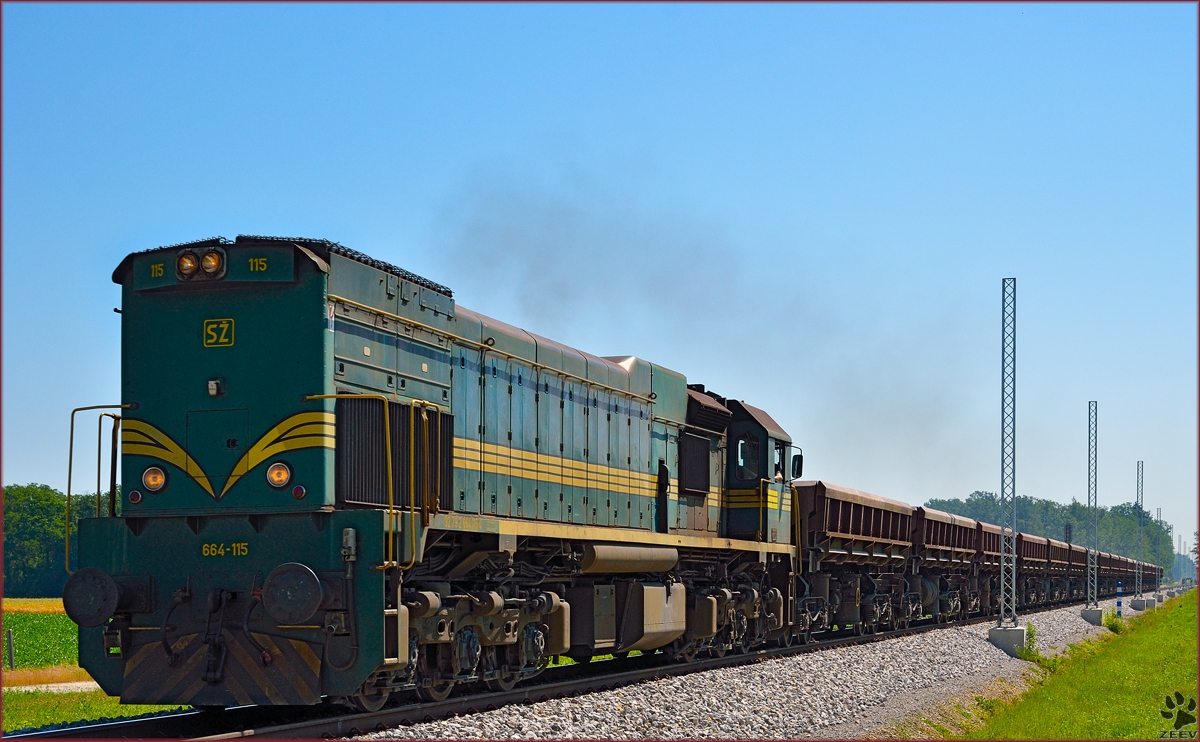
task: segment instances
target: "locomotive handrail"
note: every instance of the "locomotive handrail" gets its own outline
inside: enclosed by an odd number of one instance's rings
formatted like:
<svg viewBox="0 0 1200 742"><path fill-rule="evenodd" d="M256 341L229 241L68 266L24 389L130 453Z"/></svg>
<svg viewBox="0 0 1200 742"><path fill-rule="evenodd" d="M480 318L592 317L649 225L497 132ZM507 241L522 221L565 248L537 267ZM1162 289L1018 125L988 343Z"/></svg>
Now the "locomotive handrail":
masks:
<svg viewBox="0 0 1200 742"><path fill-rule="evenodd" d="M64 568L69 575L73 573L69 566L70 558L71 495L73 460L73 448L75 416L77 412L99 409L129 409L134 407L131 403L112 405L94 405L72 409L70 420L70 433L68 463L68 477L66 497L66 503Z"/></svg>
<svg viewBox="0 0 1200 742"><path fill-rule="evenodd" d="M421 408L425 431L425 446L426 464L428 464L428 456L430 449L428 434L428 420L424 413L429 409L433 409L437 414L437 438L440 449L441 435L441 407L435 403L413 398L410 402L410 429L409 444L410 464L409 468L410 480L410 521L415 528L416 470L416 444L415 421L417 408ZM402 571L408 571L415 566L417 555L417 541L414 534L411 540L411 552L408 564L402 567ZM428 510L425 496L422 496L422 525L428 525ZM435 491L440 498L441 468L440 464L436 466ZM423 474L428 477L427 465Z"/></svg>
<svg viewBox="0 0 1200 742"><path fill-rule="evenodd" d="M480 350L491 352L526 363L535 368L548 371L572 378L590 385L643 401L649 404L656 404L654 397L644 397L635 393L590 380L560 369L556 369L498 349L485 343L468 339L448 331L431 326L418 321L339 296L331 294L327 297L331 301L338 301L370 312L374 312L391 318L399 322L417 326L439 335L471 345Z"/></svg>
<svg viewBox="0 0 1200 742"><path fill-rule="evenodd" d="M377 569L382 570L397 566L394 560L394 542L395 520L393 470L392 461L392 451L390 433L390 419L389 415L390 399L383 394L365 393L359 394L338 393L334 394L306 395L305 401L328 399L378 399L383 402L384 416L384 433L387 480L388 507L387 542L387 559ZM412 498L410 490L410 503Z"/></svg>
<svg viewBox="0 0 1200 742"><path fill-rule="evenodd" d="M109 511L109 517L115 517L115 497L118 436L122 417L117 414L105 412L100 414L98 418L97 437L97 451L96 518L101 516L101 484L102 426L104 418L108 417L113 419L110 470Z"/></svg>

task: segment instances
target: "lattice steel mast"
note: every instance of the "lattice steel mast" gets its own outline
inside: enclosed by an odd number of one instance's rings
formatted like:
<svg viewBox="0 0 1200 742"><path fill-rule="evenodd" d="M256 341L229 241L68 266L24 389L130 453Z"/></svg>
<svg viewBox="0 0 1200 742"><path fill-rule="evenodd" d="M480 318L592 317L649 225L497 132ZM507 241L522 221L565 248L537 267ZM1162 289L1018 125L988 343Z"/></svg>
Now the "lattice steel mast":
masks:
<svg viewBox="0 0 1200 742"><path fill-rule="evenodd" d="M1142 527L1143 529L1143 461L1137 461L1137 480L1136 503L1138 519L1137 540L1136 552L1138 557L1135 566L1135 584L1134 588L1137 596L1141 598L1143 593L1142 580L1142 562L1144 558Z"/></svg>
<svg viewBox="0 0 1200 742"><path fill-rule="evenodd" d="M1016 453L1016 278L1005 278L1002 284L1002 345L1001 452L1000 524L1001 530L1000 609L998 627L1017 627L1015 534L1016 530L1015 493Z"/></svg>
<svg viewBox="0 0 1200 742"><path fill-rule="evenodd" d="M1098 530L1097 489L1097 401L1089 401L1088 485L1089 531L1087 590L1086 607L1098 608L1097 593L1097 570L1099 537Z"/></svg>

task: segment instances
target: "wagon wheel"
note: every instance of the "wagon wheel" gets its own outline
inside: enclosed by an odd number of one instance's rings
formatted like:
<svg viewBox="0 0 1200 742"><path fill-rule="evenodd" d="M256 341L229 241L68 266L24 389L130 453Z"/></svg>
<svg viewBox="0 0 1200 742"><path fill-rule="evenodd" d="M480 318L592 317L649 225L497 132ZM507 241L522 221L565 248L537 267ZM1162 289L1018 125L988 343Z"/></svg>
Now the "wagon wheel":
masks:
<svg viewBox="0 0 1200 742"><path fill-rule="evenodd" d="M455 685L455 681L437 680L430 686L424 686L416 688L416 695L421 701L430 702L439 702L444 700L449 696Z"/></svg>
<svg viewBox="0 0 1200 742"><path fill-rule="evenodd" d="M390 690L384 689L374 689L376 693L370 694L360 692L350 697L349 700L352 706L359 711L372 713L378 711L386 704L390 697Z"/></svg>

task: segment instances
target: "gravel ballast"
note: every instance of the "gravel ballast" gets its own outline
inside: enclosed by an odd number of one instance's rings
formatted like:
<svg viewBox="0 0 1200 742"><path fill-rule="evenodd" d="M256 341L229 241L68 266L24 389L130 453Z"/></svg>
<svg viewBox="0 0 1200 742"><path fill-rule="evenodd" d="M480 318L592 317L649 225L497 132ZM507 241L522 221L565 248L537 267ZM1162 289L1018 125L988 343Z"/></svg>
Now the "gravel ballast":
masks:
<svg viewBox="0 0 1200 742"><path fill-rule="evenodd" d="M943 699L1002 678L1018 683L1032 664L1009 657L986 640L990 622L963 627L953 627L861 645L829 649L787 658L663 679L576 698L559 699L368 734L365 739L470 738L574 739L855 737ZM1020 616L1020 624L1033 623L1042 653L1057 651L1103 629L1092 626L1081 618L1079 606ZM1114 599L1100 603L1102 607L1116 604Z"/></svg>

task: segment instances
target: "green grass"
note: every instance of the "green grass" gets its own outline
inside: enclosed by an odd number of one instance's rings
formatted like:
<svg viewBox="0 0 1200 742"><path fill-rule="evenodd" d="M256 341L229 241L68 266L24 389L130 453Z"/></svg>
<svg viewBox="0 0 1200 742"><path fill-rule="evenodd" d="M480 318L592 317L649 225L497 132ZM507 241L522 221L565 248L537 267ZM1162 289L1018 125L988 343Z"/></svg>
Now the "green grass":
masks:
<svg viewBox="0 0 1200 742"><path fill-rule="evenodd" d="M65 615L4 612L2 622L3 630L12 629L15 652L15 667L19 669L77 664L78 648L78 627ZM7 669L7 647L2 652L4 668ZM0 632L1 640L4 632Z"/></svg>
<svg viewBox="0 0 1200 742"><path fill-rule="evenodd" d="M57 693L33 691L15 691L3 690L3 732L7 733L19 729L85 720L94 721L110 718L126 717L178 708L178 706L121 705L119 699L106 696L102 691L79 693Z"/></svg>
<svg viewBox="0 0 1200 742"><path fill-rule="evenodd" d="M1158 713L1167 694L1177 692L1194 697L1197 691L1197 595L1193 592L1166 602L1159 609L1122 623L1120 634L1110 634L1097 641L1088 641L1074 647L1058 662L1041 665L1050 672L1044 681L1012 705L1002 707L970 738L989 739L1158 739L1161 731L1172 727Z"/></svg>
<svg viewBox="0 0 1200 742"><path fill-rule="evenodd" d="M1118 617L1114 608L1105 608L1102 617L1102 621L1103 625L1115 634L1120 634L1127 630L1130 618L1126 617Z"/></svg>

